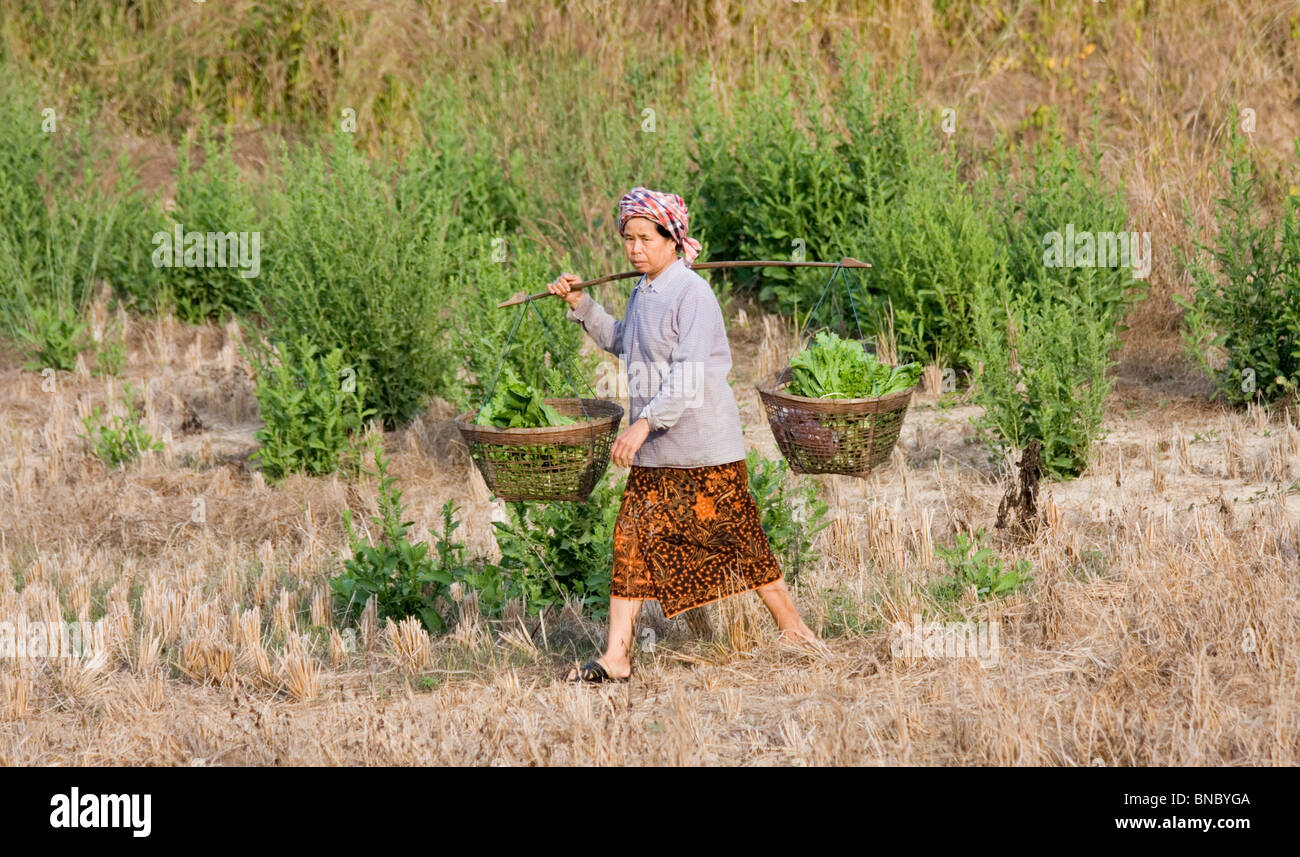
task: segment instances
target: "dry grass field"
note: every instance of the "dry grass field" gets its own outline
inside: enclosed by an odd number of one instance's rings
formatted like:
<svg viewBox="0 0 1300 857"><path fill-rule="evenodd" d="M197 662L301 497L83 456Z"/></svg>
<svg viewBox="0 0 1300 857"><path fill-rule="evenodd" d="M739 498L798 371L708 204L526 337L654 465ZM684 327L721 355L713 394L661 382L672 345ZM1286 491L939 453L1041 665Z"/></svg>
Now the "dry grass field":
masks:
<svg viewBox="0 0 1300 857"><path fill-rule="evenodd" d="M1209 403L1213 388L1186 357L1180 335L1190 278L1174 252L1212 234L1219 161L1250 110L1249 150L1268 176L1262 208L1281 209L1300 131L1300 10L1294 0L1149 0L1143 3L877 2L420 3L376 0L292 4L296 27L264 21L262 3L133 3L114 8L34 0L0 10L0 60L62 111L76 93L105 111L95 133L129 156L149 194L174 202L179 143L203 122L221 127L250 183L264 176L276 144L331 131L343 109L374 122L369 149L420 138L419 87L437 81L469 124L489 128L501 163L517 152L533 216L520 229L556 256L583 260L584 277L626 269L605 217L635 168L624 127L653 101L670 129L691 73L707 61L723 107L766 67L787 67L802 104L820 105L840 73L833 43L847 35L876 65L897 66L915 49L921 109L953 106L960 130L952 145L984 152L997 138L1032 139L1052 114L1070 141L1084 139L1096 99L1102 176L1122 186L1131 228L1152 234L1150 293L1127 317L1101 442L1081 479L1040 485L1038 528L1025 534L993 527L1015 462L989 462L970 422L980 409L960 394L915 396L892 460L869 478L815 477L833 518L814 545L823 557L791 588L820 645L782 644L756 594L746 594L669 621L653 603L641 613L630 684L569 687L558 676L603 648L604 626L574 607L486 619L471 592L453 606L450 632L433 638L413 619L398 625L364 615L358 632L337 625L327 582L351 554L342 512L363 523L377 512L378 480L293 476L271 487L250 459L261 419L237 324L197 326L91 306L95 336L120 323L128 349L120 374L27 371L18 345L0 341L0 620L103 621L103 656L87 660L0 657L0 765L821 765L1294 766L1300 763L1300 410L1233 410ZM407 426L379 434L419 542L432 537L447 499L459 502L469 554L496 560L492 500L456 432L451 404L439 400ZM937 550L984 529L1006 562L1031 562L1033 581L1006 600L961 599L946 618L997 629L995 657L907 657L897 644L947 567ZM753 384L789 359L789 324L736 297L726 319L748 447L779 457ZM77 435L94 408L123 415L122 382L140 392L144 427L164 445L119 470L106 466Z"/></svg>
<svg viewBox="0 0 1300 857"><path fill-rule="evenodd" d="M801 648L781 644L755 594L706 607L709 630L645 609L634 670L632 683L602 688L564 686L556 678L563 666L598 649L604 629L571 609L489 623L464 599L452 633L433 640L415 623L384 627L367 618L353 646L329 618L327 578L348 549L340 512L375 513L375 481L294 478L271 490L247 461L257 423L250 379L228 328L126 319L130 355L120 378L146 392L144 422L166 447L121 470L109 470L77 440L80 419L112 389L86 373L61 373L52 392L10 352L0 370L0 613L50 619L104 616L107 656L97 661L0 660L0 764L259 765L263 764L1294 765L1300 758L1300 484L1300 436L1295 415L1235 414L1207 407L1200 396L1161 395L1120 383L1096 464L1081 480L1042 487L1044 527L1033 537L1000 536L1001 553L1033 562L1034 581L1008 602L961 602L959 619L999 623L996 658L898 657L890 630L919 610L922 586L940 573L934 550L957 531L992 527L1007 470L987 463L967 424L974 406L918 395L891 464L871 478L819 477L835 520L818 538L824 558L798 585L795 599L825 645ZM462 501L470 550L489 554L491 503L445 415L434 409L408 428L382 437L421 538L448 497ZM787 336L775 318L740 312L729 321L748 442L771 458L777 454L752 385L784 352Z"/></svg>

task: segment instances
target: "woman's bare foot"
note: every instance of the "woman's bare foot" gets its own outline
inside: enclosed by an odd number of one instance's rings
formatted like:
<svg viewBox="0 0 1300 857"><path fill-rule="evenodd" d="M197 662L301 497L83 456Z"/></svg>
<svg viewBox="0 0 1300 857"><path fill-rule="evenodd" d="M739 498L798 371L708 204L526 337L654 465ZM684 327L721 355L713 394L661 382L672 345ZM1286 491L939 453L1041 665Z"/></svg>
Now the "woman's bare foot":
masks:
<svg viewBox="0 0 1300 857"><path fill-rule="evenodd" d="M778 642L787 643L791 643L808 642L818 644L822 642L811 629L805 625L801 627L789 628L783 628L779 630L777 637Z"/></svg>
<svg viewBox="0 0 1300 857"><path fill-rule="evenodd" d="M764 603L768 608L777 624L779 631L777 638L779 642L817 645L821 642L801 618L782 577L764 586L757 590Z"/></svg>

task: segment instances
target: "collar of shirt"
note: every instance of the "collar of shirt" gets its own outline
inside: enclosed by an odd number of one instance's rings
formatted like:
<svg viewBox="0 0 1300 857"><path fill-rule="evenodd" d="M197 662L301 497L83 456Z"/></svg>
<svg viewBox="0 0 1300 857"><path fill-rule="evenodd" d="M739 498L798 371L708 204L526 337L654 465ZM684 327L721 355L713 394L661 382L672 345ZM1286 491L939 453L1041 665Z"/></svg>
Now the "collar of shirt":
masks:
<svg viewBox="0 0 1300 857"><path fill-rule="evenodd" d="M666 266L653 281L644 275L637 288L644 286L651 292L658 292L686 267L682 258L678 257L675 261Z"/></svg>

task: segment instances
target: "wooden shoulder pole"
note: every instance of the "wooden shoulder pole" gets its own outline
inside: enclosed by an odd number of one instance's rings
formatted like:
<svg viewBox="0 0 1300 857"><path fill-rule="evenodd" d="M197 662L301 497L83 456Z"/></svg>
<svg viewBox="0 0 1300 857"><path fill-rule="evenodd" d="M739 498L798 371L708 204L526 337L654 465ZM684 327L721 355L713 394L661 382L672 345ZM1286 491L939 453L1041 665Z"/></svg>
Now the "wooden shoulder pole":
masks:
<svg viewBox="0 0 1300 857"><path fill-rule="evenodd" d="M822 267L871 268L870 264L845 256L838 262L798 262L773 260L704 262L691 265L691 270L698 270L749 267ZM571 286L571 290L581 290L594 285L627 278L641 276L642 272L630 271L605 276L581 282ZM497 305L499 309L513 306L552 295L548 290L530 295L522 292Z"/></svg>

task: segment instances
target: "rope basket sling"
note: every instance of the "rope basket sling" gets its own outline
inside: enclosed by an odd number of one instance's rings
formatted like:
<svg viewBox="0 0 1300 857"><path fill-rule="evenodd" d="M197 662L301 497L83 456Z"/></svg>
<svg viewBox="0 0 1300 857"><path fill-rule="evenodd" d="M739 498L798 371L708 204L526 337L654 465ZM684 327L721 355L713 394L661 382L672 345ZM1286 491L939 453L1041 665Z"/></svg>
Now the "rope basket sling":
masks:
<svg viewBox="0 0 1300 857"><path fill-rule="evenodd" d="M476 424L479 411L459 414L455 422L477 468L492 494L507 502L530 500L584 502L608 468L611 447L624 413L623 408L613 401L576 396L572 398L549 398L544 400L562 415L582 420L572 425L530 428L503 428ZM502 362L525 311L522 307L503 349ZM534 305L534 310L549 334L549 327ZM483 402L490 400L496 379Z"/></svg>
<svg viewBox="0 0 1300 857"><path fill-rule="evenodd" d="M844 399L823 399L794 395L786 390L792 379L792 369L788 366L756 385L774 437L793 472L805 474L837 474L864 477L873 469L888 460L900 434L915 386L879 397ZM815 313L841 268L836 267L810 317ZM846 291L857 324L857 311L846 279Z"/></svg>

